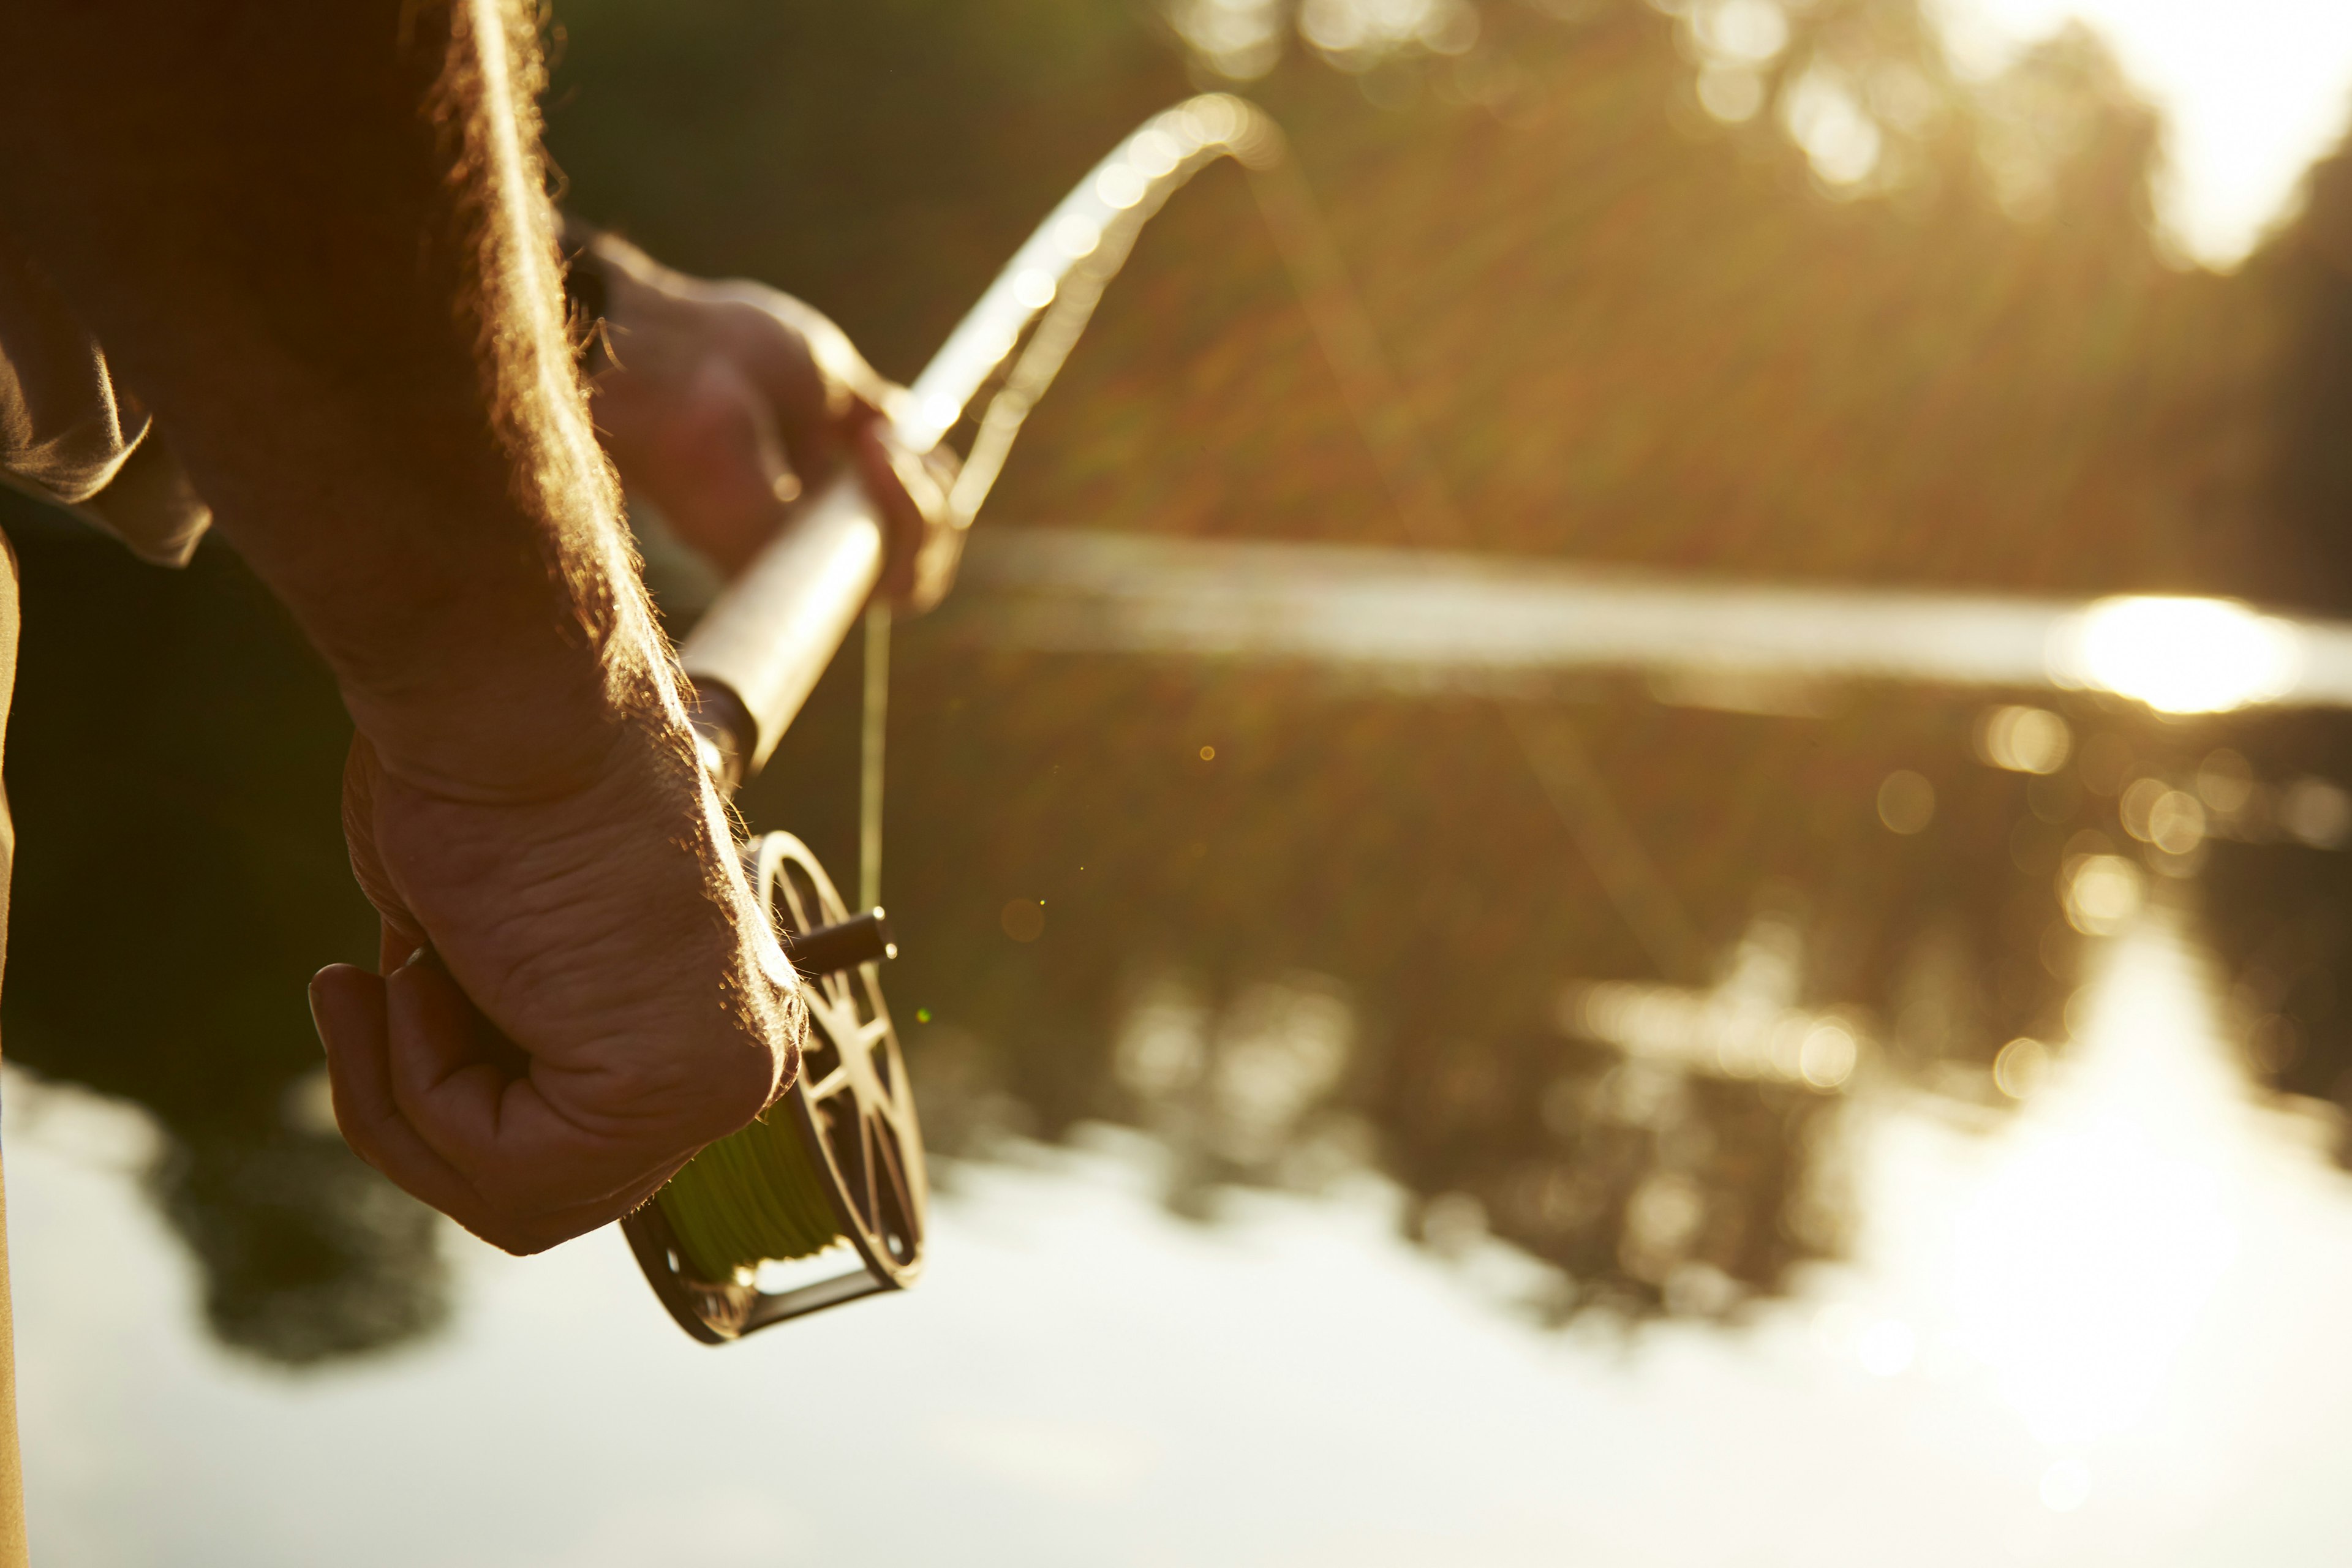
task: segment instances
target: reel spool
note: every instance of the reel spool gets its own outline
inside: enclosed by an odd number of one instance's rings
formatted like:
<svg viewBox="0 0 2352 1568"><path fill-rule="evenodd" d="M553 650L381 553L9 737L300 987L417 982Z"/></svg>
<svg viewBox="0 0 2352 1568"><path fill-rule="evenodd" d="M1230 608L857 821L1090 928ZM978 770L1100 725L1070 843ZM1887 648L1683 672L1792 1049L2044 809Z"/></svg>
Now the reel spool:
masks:
<svg viewBox="0 0 2352 1568"><path fill-rule="evenodd" d="M878 984L878 960L896 954L877 910L854 919L815 858L796 837L777 831L743 846L747 873L805 984L811 1027L793 1088L757 1121L705 1148L649 1202L621 1222L635 1255L657 1296L687 1333L706 1343L722 1343L788 1319L913 1282L921 1267L928 1188L920 1133L900 1047ZM761 1263L815 1257L846 1240L859 1268L782 1292L762 1290L753 1278Z"/></svg>

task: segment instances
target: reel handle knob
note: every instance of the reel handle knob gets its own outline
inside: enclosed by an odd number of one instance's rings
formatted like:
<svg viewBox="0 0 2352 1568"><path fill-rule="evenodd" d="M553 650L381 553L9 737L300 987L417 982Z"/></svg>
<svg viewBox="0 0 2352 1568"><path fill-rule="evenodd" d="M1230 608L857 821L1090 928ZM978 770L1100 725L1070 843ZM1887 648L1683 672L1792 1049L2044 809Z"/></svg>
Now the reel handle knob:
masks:
<svg viewBox="0 0 2352 1568"><path fill-rule="evenodd" d="M843 972L870 962L895 959L898 952L885 910L878 906L866 912L837 923L798 933L782 944L787 956L802 975L813 979Z"/></svg>

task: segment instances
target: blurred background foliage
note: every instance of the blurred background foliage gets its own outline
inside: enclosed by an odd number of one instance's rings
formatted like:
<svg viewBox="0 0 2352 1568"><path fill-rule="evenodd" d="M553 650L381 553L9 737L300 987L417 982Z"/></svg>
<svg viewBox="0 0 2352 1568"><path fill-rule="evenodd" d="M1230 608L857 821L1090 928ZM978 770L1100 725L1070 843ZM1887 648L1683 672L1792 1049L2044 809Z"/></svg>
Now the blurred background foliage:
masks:
<svg viewBox="0 0 2352 1568"><path fill-rule="evenodd" d="M1157 221L1015 456L982 524L1444 546L1724 574L2063 593L2193 589L2342 613L2352 587L2339 521L2352 499L2352 163L2322 164L2305 211L2230 276L2183 266L2150 234L2148 182L2162 132L2090 34L2064 33L1990 80L1955 72L1914 0L1691 0L1666 10L1635 0L986 0L986 4L558 1L550 130L568 205L687 270L779 283L839 319L887 373L908 378L1053 200L1134 122L1195 88L1241 84L1289 130L1464 520L1459 539L1414 536L1390 508L1237 173L1213 170ZM1494 1232L1560 1266L1544 1310L1724 1312L1839 1241L1839 1201L1819 1130L1843 1102L1816 1085L1663 1074L1561 1028L1564 983L1661 977L1578 853L1499 711L1479 700L1340 690L1297 672L974 652L950 609L899 640L885 890L908 954L889 975L937 1144L969 1154L1103 1117L1152 1127L1179 1155L1171 1201L1205 1215L1228 1180L1313 1184L1370 1162L1405 1184L1433 1246ZM225 546L173 577L1 497L24 565L26 636L7 773L21 843L5 1020L12 1059L148 1105L172 1136L158 1197L205 1266L211 1322L226 1342L290 1363L399 1343L445 1315L429 1220L343 1155L320 1111L302 985L319 963L369 955L373 925L344 869L334 795L346 727L328 680ZM2075 945L2053 882L2082 835L2135 854L2117 800L2130 773L2189 779L2225 740L2263 773L2352 776L2338 725L2308 718L2178 723L2078 701L2075 750L2132 765L2032 780L1979 764L1969 702L1859 691L1800 713L1723 713L1621 679L1549 690L1705 942L1727 958L1788 936L1792 1000L1845 1010L1883 1068L1967 1094L2013 1035L2060 1037ZM2323 978L2344 945L2342 857L2282 845L2213 845L2198 867L2263 1072L2326 1096L2352 1058ZM842 873L855 862L856 655L845 656L744 806L752 826L792 827ZM1931 782L1933 828L1891 835L1876 803L1893 769Z"/></svg>

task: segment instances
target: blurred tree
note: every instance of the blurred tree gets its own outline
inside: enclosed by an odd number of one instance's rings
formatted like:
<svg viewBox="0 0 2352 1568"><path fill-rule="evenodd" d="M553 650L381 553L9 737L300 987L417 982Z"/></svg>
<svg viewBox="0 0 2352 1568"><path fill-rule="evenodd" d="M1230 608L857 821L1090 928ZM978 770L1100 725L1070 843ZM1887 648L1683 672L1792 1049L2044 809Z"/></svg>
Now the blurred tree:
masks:
<svg viewBox="0 0 2352 1568"><path fill-rule="evenodd" d="M2230 289L2229 341L2216 348L2235 365L2244 395L2216 401L2210 417L2229 460L2201 552L2207 578L2263 599L2343 616L2352 606L2352 144L2316 163L2305 180L2302 206L2248 262ZM2347 958L2352 955L2352 865L2343 854L2314 854L2289 842L2222 847L2206 878L2213 932L2251 1068L2281 1088L2352 1106L2352 1010L2339 995ZM2267 715L2229 743L2268 761L2278 776L2352 779L2352 729L2336 715Z"/></svg>

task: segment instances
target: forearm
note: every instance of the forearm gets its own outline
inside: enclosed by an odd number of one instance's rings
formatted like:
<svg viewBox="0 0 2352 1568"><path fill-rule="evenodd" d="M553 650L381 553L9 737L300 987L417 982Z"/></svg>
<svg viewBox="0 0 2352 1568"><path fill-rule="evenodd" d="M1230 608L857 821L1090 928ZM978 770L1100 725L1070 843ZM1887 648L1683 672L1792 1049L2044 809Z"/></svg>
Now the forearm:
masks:
<svg viewBox="0 0 2352 1568"><path fill-rule="evenodd" d="M0 226L33 251L105 343L118 373L156 412L229 537L282 598L338 675L354 716L390 766L446 774L453 787L520 791L592 763L616 722L669 721L667 681L617 525L612 489L579 404L534 129L535 51L497 0L188 6L57 2L0 11Z"/></svg>
<svg viewBox="0 0 2352 1568"><path fill-rule="evenodd" d="M354 1147L394 1180L505 1247L534 1250L628 1212L703 1144L753 1117L793 1072L803 1011L792 969L742 879L719 800L694 763L669 664L635 577L557 308L556 256L530 109L536 55L502 0L0 0L0 228L46 268L166 432L227 533L333 667L360 733L346 778L345 823L355 870L383 917L383 975L331 965L312 988L341 1122Z"/></svg>

